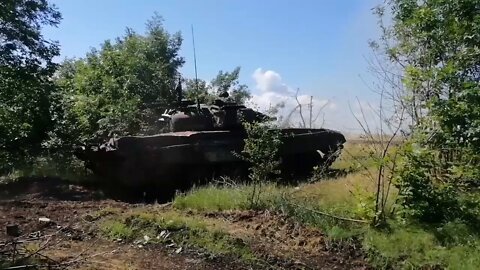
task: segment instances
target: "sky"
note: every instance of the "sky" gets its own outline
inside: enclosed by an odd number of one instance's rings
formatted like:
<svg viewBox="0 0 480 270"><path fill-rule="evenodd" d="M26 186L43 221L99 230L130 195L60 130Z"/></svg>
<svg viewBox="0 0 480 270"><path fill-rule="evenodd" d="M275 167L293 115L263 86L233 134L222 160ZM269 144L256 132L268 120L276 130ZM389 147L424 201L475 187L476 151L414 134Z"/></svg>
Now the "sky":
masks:
<svg viewBox="0 0 480 270"><path fill-rule="evenodd" d="M199 78L209 81L221 70L230 71L237 66L241 67L240 82L249 86L253 97L249 104L263 110L282 101L287 105L280 113L285 115L297 104L293 96L298 88L300 103L308 103L313 95L314 116L323 107L316 124L346 132L356 132L359 128L353 116L358 114L359 106L356 98L363 104L376 102L378 96L369 89L370 79L366 58L370 57L372 51L368 46L368 40L379 38L377 19L372 13L372 8L381 3L381 0L227 0L143 0L139 1L115 0L50 0L62 13L63 19L58 27L45 29L44 34L47 38L59 41L61 46L61 59L68 57L82 57L93 47L97 47L107 39L113 39L124 34L126 26L143 33L145 24L156 12L164 18L164 27L171 33L180 31L184 39L181 52L186 61L181 70L182 76L194 78L194 66L191 26L193 25ZM292 121L300 121L297 114Z"/></svg>

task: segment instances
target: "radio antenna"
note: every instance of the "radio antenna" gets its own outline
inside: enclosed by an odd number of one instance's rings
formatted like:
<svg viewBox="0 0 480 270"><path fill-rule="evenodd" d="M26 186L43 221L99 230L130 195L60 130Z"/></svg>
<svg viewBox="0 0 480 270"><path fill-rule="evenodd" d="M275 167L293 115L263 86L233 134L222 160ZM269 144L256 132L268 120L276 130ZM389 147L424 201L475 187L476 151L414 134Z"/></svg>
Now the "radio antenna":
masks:
<svg viewBox="0 0 480 270"><path fill-rule="evenodd" d="M195 44L194 33L193 24L191 25L192 39L193 44L194 60L195 78L195 83L197 92L197 94L199 90L198 85L197 67L196 55Z"/></svg>

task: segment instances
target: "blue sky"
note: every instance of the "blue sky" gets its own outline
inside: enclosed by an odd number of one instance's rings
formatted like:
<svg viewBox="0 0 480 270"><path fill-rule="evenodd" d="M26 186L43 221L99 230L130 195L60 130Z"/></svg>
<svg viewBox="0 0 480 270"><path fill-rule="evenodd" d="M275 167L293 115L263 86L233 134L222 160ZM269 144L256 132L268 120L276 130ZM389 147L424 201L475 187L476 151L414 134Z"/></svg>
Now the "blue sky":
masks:
<svg viewBox="0 0 480 270"><path fill-rule="evenodd" d="M273 96L288 95L280 89L293 89L300 88L303 95L313 95L320 105L328 99L330 105L325 112L325 126L343 130L354 128L347 102L355 102L356 96L368 102L375 98L361 78L368 78L366 57L370 54L367 41L379 36L375 18L370 9L381 2L378 0L265 0L261 1L247 0L164 0L160 1L148 0L139 1L115 0L86 0L79 1L57 0L51 2L57 6L63 15L63 20L57 29L45 29L45 36L60 41L62 57L82 57L92 47L98 47L105 39L112 39L123 34L127 26L143 33L145 22L157 11L165 20L165 27L170 32L181 31L184 38L184 42L181 54L186 58L186 63L181 71L185 77L194 77L192 41L190 26L194 24L199 78L210 80L220 70L231 70L237 66L242 66L241 81L249 86L260 103ZM278 92L278 95L264 95L269 92Z"/></svg>

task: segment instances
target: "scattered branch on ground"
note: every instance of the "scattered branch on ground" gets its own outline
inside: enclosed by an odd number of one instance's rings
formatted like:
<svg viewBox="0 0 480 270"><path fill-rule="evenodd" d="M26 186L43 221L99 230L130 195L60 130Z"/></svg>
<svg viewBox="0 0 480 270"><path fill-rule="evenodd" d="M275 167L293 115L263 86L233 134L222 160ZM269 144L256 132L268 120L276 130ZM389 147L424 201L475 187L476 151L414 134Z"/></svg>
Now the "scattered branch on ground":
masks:
<svg viewBox="0 0 480 270"><path fill-rule="evenodd" d="M47 255L48 252L71 237L67 232L71 228L68 224L67 226L59 226L58 230L48 235L41 235L41 231L27 235L21 235L0 243L0 260L3 264L4 269L12 270L19 269L49 269L64 268L103 254L108 252L86 256L84 254L96 244L94 243L80 252L73 258L69 260L60 260ZM74 236L82 238L86 236L86 234L82 232L82 234ZM33 243L39 246L33 249L29 246Z"/></svg>

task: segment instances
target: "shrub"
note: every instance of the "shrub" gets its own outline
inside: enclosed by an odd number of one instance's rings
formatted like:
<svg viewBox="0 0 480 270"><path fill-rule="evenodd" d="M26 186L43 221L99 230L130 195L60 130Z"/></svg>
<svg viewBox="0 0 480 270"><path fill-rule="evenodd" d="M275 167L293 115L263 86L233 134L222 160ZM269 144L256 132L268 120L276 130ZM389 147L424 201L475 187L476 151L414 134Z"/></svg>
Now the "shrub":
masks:
<svg viewBox="0 0 480 270"><path fill-rule="evenodd" d="M250 172L249 177L252 183L253 188L249 200L249 204L255 208L259 203L262 191L263 184L270 181L275 180L280 173L279 167L280 163L279 148L282 143L280 130L258 123L246 123L245 121L244 125L247 135L244 148L241 153L241 157L250 164Z"/></svg>

